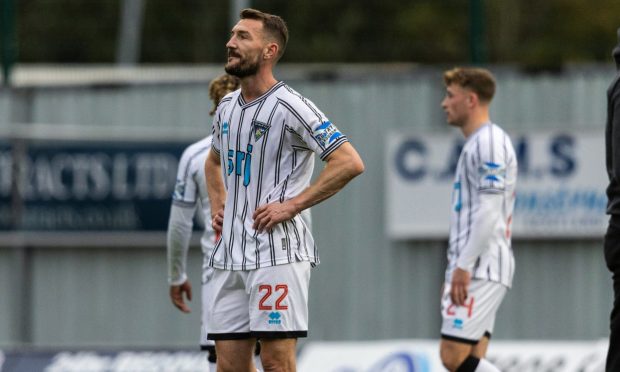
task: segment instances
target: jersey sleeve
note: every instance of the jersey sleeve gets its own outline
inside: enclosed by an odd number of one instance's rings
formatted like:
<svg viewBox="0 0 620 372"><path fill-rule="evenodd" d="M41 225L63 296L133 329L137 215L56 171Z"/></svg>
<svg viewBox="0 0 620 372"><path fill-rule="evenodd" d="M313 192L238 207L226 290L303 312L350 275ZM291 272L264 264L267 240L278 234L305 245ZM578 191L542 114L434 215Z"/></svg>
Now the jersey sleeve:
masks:
<svg viewBox="0 0 620 372"><path fill-rule="evenodd" d="M213 120L212 127L212 145L211 149L219 155L221 147L221 109L221 105L219 105Z"/></svg>
<svg viewBox="0 0 620 372"><path fill-rule="evenodd" d="M180 285L187 280L186 270L187 254L189 247L193 224L193 217L195 212L195 208L184 208L174 204L171 207L167 231L167 253L168 281L170 285Z"/></svg>
<svg viewBox="0 0 620 372"><path fill-rule="evenodd" d="M508 159L501 140L494 138L490 129L488 133L479 137L476 144L475 150L470 155L470 161L468 162L470 179L471 185L476 185L476 189L481 193L500 193L504 191L506 187L506 183L507 165Z"/></svg>
<svg viewBox="0 0 620 372"><path fill-rule="evenodd" d="M194 181L193 176L194 170L192 170L191 155L189 149L186 149L183 153L179 162L177 173L176 181L172 197L172 202L176 205L190 207L196 205L198 191L196 183Z"/></svg>
<svg viewBox="0 0 620 372"><path fill-rule="evenodd" d="M288 110L287 124L299 135L309 148L319 155L321 160L325 160L331 153L344 143L348 141L347 137L332 123L327 118L312 102L304 98L300 97L289 104L285 104Z"/></svg>

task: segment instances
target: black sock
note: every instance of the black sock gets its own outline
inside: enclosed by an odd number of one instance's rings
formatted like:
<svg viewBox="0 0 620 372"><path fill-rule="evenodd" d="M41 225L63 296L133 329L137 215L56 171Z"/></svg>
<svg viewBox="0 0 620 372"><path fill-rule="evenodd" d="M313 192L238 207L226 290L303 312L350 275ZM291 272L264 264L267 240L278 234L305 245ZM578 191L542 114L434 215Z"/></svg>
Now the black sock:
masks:
<svg viewBox="0 0 620 372"><path fill-rule="evenodd" d="M474 372L476 369L480 361L480 359L469 355L457 369L456 372Z"/></svg>
<svg viewBox="0 0 620 372"><path fill-rule="evenodd" d="M208 352L208 354L207 358L208 362L212 363L216 363L217 358L216 357L216 353L215 346L213 345L209 345L203 348Z"/></svg>

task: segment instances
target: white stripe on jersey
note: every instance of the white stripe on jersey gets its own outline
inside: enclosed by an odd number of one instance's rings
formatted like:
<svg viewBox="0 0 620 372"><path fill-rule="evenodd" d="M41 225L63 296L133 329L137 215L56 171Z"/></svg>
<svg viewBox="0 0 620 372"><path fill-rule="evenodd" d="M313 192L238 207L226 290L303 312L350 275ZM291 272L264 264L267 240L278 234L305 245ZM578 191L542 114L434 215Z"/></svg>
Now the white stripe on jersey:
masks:
<svg viewBox="0 0 620 372"><path fill-rule="evenodd" d="M480 193L494 193L503 198L501 213L496 214L500 217L490 238L488 245L478 257L474 266L472 276L474 278L498 282L508 287L512 285L515 264L511 244L510 231L515 199L515 192L517 173L517 159L510 138L498 125L490 123L480 128L468 138L462 150L457 165L453 192L448 255L448 265L445 277L446 282L451 282L451 275L463 250L466 249L474 221L472 216L478 205Z"/></svg>
<svg viewBox="0 0 620 372"><path fill-rule="evenodd" d="M314 151L324 159L347 140L316 106L280 81L263 95L252 102L246 103L238 90L227 95L219 105L213 123L213 150L220 155L226 193L222 238L216 245L209 264L219 269L238 270L250 270L263 267L302 261L318 264L319 258L311 232L300 215L275 226L272 231L259 233L253 229L253 213L261 205L291 199L308 187L314 166Z"/></svg>
<svg viewBox="0 0 620 372"><path fill-rule="evenodd" d="M204 232L201 238L201 246L204 255L211 255L215 242L215 233L211 224L210 204L207 192L204 165L211 148L212 141L212 137L209 136L192 144L185 149L180 159L179 164L176 183L172 198L172 202L178 206L192 208L200 207L202 212L200 216L205 226Z"/></svg>

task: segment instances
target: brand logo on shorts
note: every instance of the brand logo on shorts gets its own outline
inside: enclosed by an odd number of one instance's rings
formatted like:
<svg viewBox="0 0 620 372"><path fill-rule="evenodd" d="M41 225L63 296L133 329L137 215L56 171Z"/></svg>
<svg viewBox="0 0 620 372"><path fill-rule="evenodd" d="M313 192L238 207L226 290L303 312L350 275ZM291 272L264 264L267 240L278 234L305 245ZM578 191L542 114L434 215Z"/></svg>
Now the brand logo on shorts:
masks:
<svg viewBox="0 0 620 372"><path fill-rule="evenodd" d="M273 325L280 325L281 323L281 316L280 312L275 311L268 314L269 319L268 324Z"/></svg>
<svg viewBox="0 0 620 372"><path fill-rule="evenodd" d="M463 329L463 325L464 321L461 319L457 319L459 318L455 319L454 318L453 327L453 328L458 329Z"/></svg>

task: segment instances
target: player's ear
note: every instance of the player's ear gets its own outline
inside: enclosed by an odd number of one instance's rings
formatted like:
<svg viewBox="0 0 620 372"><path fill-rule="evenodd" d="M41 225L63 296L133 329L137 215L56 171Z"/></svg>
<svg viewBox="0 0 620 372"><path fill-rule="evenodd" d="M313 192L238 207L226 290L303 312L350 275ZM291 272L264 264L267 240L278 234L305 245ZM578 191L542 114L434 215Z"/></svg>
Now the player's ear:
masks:
<svg viewBox="0 0 620 372"><path fill-rule="evenodd" d="M473 92L469 92L468 94L467 101L468 105L472 106L473 105L477 104L479 100L477 95Z"/></svg>
<svg viewBox="0 0 620 372"><path fill-rule="evenodd" d="M263 54L263 59L267 60L268 59L275 59L279 50L279 47L277 43L268 43L264 49Z"/></svg>

